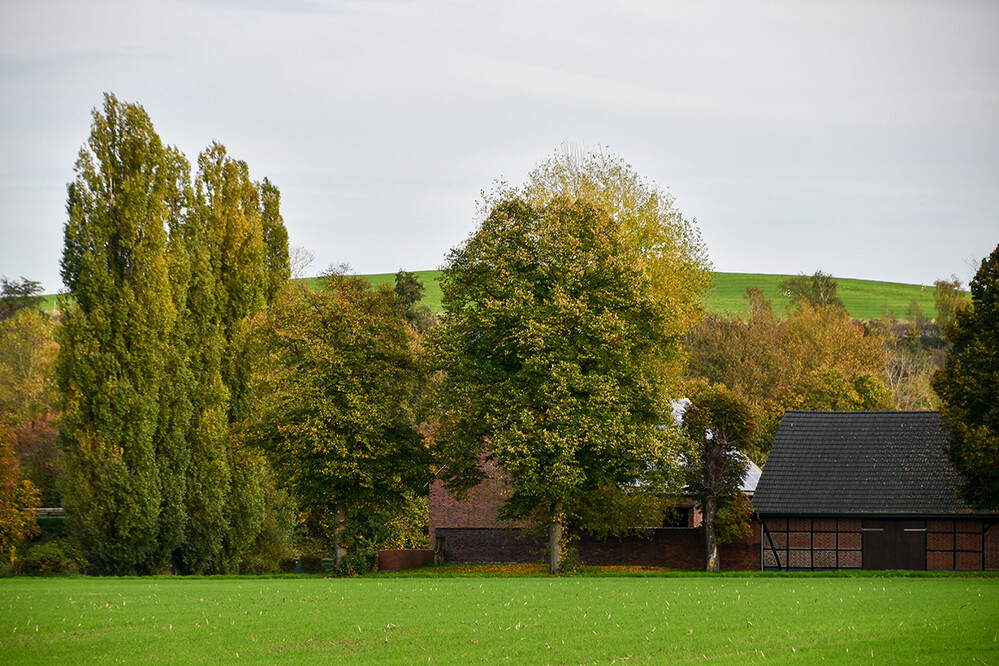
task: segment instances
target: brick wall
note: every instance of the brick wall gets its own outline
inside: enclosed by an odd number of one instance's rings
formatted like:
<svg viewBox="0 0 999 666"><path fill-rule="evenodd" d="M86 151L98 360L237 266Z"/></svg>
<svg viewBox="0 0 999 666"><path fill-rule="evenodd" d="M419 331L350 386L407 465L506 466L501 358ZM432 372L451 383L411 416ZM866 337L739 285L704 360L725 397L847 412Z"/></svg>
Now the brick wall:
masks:
<svg viewBox="0 0 999 666"><path fill-rule="evenodd" d="M466 499L459 501L446 490L439 480L431 485L429 501L429 542L432 548L438 549L442 539L444 552L437 554L443 561L461 563L515 562L541 562L544 558L546 538L529 530L526 522L510 523L499 521L498 509L510 495L511 489L493 464L482 462L487 478L470 491ZM703 533L701 529L681 528L658 528L645 531L645 535L598 540L584 535L576 544L582 563L598 566L607 565L656 566L683 569L701 569L704 565ZM723 569L744 570L759 570L760 524L754 520L751 534L741 543L720 545L719 551ZM701 525L700 512L695 510L692 516L694 526Z"/></svg>
<svg viewBox="0 0 999 666"><path fill-rule="evenodd" d="M999 523L992 525L985 534L984 539L984 559L985 563L984 568L987 570L999 570Z"/></svg>
<svg viewBox="0 0 999 666"><path fill-rule="evenodd" d="M542 562L544 555L544 540L538 533L521 528L507 528L485 527L470 528L454 527L437 527L435 544L443 540L443 554L438 553L439 561L459 563L532 562Z"/></svg>
<svg viewBox="0 0 999 666"><path fill-rule="evenodd" d="M703 569L705 559L702 529L680 528L645 529L644 534L600 539L587 535L581 536L575 544L582 564L596 566L653 566L680 569ZM535 531L522 528L457 528L437 527L436 534L444 543L443 560L447 562L466 563L515 562L544 562L546 542L544 536ZM759 570L759 525L755 522L750 535L743 542L720 545L719 552L722 568L726 570Z"/></svg>
<svg viewBox="0 0 999 666"><path fill-rule="evenodd" d="M437 530L441 528L475 528L526 527L523 523L506 523L499 520L498 510L512 492L508 483L502 479L497 468L488 462L483 462L483 468L488 477L470 491L466 499L460 502L445 489L442 482L436 481L432 484L429 499L429 545L436 549Z"/></svg>
<svg viewBox="0 0 999 666"><path fill-rule="evenodd" d="M434 560L434 551L429 549L392 549L378 551L378 571L392 571L422 567L432 564Z"/></svg>

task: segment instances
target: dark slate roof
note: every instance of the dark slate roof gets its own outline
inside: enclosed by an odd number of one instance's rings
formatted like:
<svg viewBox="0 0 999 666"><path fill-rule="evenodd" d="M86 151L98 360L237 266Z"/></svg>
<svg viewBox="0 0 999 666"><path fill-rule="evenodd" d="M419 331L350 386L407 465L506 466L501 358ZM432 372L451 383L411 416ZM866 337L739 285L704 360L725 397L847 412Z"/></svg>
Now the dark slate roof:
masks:
<svg viewBox="0 0 999 666"><path fill-rule="evenodd" d="M892 411L846 412L786 411L752 500L755 509L759 514L808 515L895 514L935 515L972 512L955 495L957 477L942 448L947 439L936 411L898 412Z"/></svg>

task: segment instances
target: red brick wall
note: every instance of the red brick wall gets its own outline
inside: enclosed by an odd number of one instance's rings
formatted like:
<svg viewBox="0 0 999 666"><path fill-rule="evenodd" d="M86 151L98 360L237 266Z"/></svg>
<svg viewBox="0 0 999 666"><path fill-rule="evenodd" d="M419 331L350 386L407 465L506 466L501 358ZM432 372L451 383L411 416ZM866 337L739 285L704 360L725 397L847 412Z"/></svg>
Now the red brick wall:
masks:
<svg viewBox="0 0 999 666"><path fill-rule="evenodd" d="M658 528L648 530L642 535L598 539L588 535L580 536L575 545L582 564L596 566L653 566L680 569L702 569L705 563L703 530L686 528ZM537 532L521 528L454 528L438 527L435 534L444 540L444 561L466 563L509 562L543 562L545 555L545 538ZM719 553L723 570L759 570L759 524L754 522L753 532L743 542L720 545Z"/></svg>
<svg viewBox="0 0 999 666"><path fill-rule="evenodd" d="M984 539L984 568L987 570L999 570L999 523L993 525L986 533Z"/></svg>
<svg viewBox="0 0 999 666"><path fill-rule="evenodd" d="M544 542L540 534L521 528L502 528L488 527L484 528L436 527L436 537L444 541L444 552L437 555L444 562L466 563L525 562L542 562L544 555Z"/></svg>
<svg viewBox="0 0 999 666"><path fill-rule="evenodd" d="M498 513L499 508L511 494L510 486L502 479L497 468L488 462L483 462L483 468L488 477L470 491L466 499L460 502L445 489L442 482L436 481L432 484L429 499L429 546L436 548L436 532L438 528L474 528L525 527L523 523L508 524L499 520Z"/></svg>
<svg viewBox="0 0 999 666"><path fill-rule="evenodd" d="M763 559L765 568L798 568L803 569L860 568L862 561L861 547L862 543L860 519L840 518L775 517L766 519L769 537L763 540Z"/></svg>
<svg viewBox="0 0 999 666"><path fill-rule="evenodd" d="M460 501L447 492L440 480L432 483L429 501L429 535L431 547L438 548L438 538L444 538L443 561L462 563L511 562L540 562L544 560L545 542L543 536L528 530L526 523L504 523L498 519L498 509L512 492L494 465L483 463L487 478L470 491L466 499ZM704 564L703 530L688 528L660 528L647 531L646 538L636 536L599 540L584 536L576 544L582 563L598 566L609 565L657 566L683 569L702 569ZM754 519L751 534L741 543L720 545L720 556L723 569L744 570L759 570L759 548L760 526ZM700 525L700 512L694 511L694 526Z"/></svg>
<svg viewBox="0 0 999 666"><path fill-rule="evenodd" d="M429 549L394 549L378 551L378 571L392 571L422 567L432 564L434 560L434 551Z"/></svg>

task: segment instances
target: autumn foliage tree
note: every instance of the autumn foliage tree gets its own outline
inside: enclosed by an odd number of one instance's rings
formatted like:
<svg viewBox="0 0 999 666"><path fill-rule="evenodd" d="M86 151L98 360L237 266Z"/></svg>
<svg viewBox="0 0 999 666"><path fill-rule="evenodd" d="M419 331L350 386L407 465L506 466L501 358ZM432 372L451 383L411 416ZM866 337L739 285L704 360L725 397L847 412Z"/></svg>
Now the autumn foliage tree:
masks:
<svg viewBox="0 0 999 666"><path fill-rule="evenodd" d="M39 492L32 483L22 477L17 458L15 454L13 436L4 420L0 418L0 552L9 565L13 564L17 547L26 539L39 531L34 514L34 509L38 506Z"/></svg>
<svg viewBox="0 0 999 666"><path fill-rule="evenodd" d="M755 411L758 427L746 452L759 461L764 460L785 409L827 409L846 410L883 409L890 405L891 396L883 377L886 361L884 341L853 320L840 307L816 306L803 301L781 320L758 292L750 292L751 308L746 319L709 313L693 330L686 341L689 354L688 376L725 386L746 398Z"/></svg>
<svg viewBox="0 0 999 666"><path fill-rule="evenodd" d="M320 529L329 527L337 567L342 564L352 532L364 515L385 510L407 501L414 494L424 494L430 477L430 449L418 429L413 405L421 380L419 338L401 314L397 295L386 287L373 291L364 280L333 272L324 277L321 290L291 289L275 302L258 330L261 361L257 376L261 384L259 415L247 435L269 454L282 481Z"/></svg>
<svg viewBox="0 0 999 666"><path fill-rule="evenodd" d="M963 478L958 493L970 506L982 510L999 510L999 245L984 261L970 284L971 308L958 308L952 325L947 328L947 336L952 345L943 369L934 376L933 386L940 396L942 423L949 434L948 455L955 469Z"/></svg>
<svg viewBox="0 0 999 666"><path fill-rule="evenodd" d="M670 401L683 364L679 341L699 314L699 290L707 284L706 262L695 229L674 210L672 199L638 177L628 166L613 156L560 153L538 167L521 191L503 187L484 202L487 215L473 237L450 253L441 281L445 317L435 336L443 375L441 436L448 461L448 486L459 494L482 480L481 457L497 463L512 483L512 494L501 509L502 518L531 519L548 526L550 572L560 571L564 527L574 525L588 493L599 492L641 479L652 469L665 470L672 448L668 430L659 426L670 421Z"/></svg>

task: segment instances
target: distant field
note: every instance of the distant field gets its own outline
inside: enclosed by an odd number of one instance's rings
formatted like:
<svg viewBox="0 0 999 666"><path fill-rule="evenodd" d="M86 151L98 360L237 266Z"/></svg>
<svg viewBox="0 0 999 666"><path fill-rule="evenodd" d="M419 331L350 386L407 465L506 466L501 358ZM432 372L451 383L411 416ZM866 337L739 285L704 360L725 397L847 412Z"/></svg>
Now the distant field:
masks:
<svg viewBox="0 0 999 666"><path fill-rule="evenodd" d="M926 316L932 318L936 317L932 285L923 286L897 283L837 278L839 295L853 318L864 320L876 319L889 310L901 319L906 319L912 303L916 302ZM766 274L723 273L715 272L713 290L706 296L705 305L708 311L719 313L738 313L747 311L747 304L743 296L748 286L759 286L773 302L778 313L784 314L788 300L780 294L779 283L790 276ZM423 282L426 290L425 303L435 312L441 312L441 296L438 280L441 271L414 271ZM362 275L373 284L394 284L394 273ZM55 295L47 295L46 306L50 311L55 305ZM317 284L318 278L306 278L306 282L312 286Z"/></svg>
<svg viewBox="0 0 999 666"><path fill-rule="evenodd" d="M890 309L898 318L905 319L914 300L926 316L932 318L936 316L933 292L933 285L926 286L841 278L837 278L837 294L844 302L852 317L861 320L877 319ZM781 295L779 283L792 276L784 275L746 274L736 273L714 273L714 287L706 301L708 311L723 313L744 312L748 309L744 296L747 286L759 286L773 302L778 312L784 314L789 299Z"/></svg>
<svg viewBox="0 0 999 666"><path fill-rule="evenodd" d="M927 317L935 317L935 310L932 285L926 286L851 279L837 278L839 294L853 318L864 320L880 318L886 310L891 310L900 318L905 318L914 299ZM706 296L705 307L712 312L725 313L746 312L747 306L744 296L746 287L759 285L773 302L778 312L784 313L788 300L780 294L779 283L791 276L782 275L727 273L715 272L713 290ZM426 302L435 312L440 312L440 290L437 281L440 271L416 271L427 289ZM394 284L394 274L364 275L374 284Z"/></svg>
<svg viewBox="0 0 999 666"><path fill-rule="evenodd" d="M999 664L996 620L999 616L999 578L939 577L702 576L415 578L375 575L354 579L280 578L11 578L0 581L0 661L5 664L200 663L242 662L259 663L457 664L505 661L512 663L611 663L628 660L644 663L769 663L778 662Z"/></svg>

